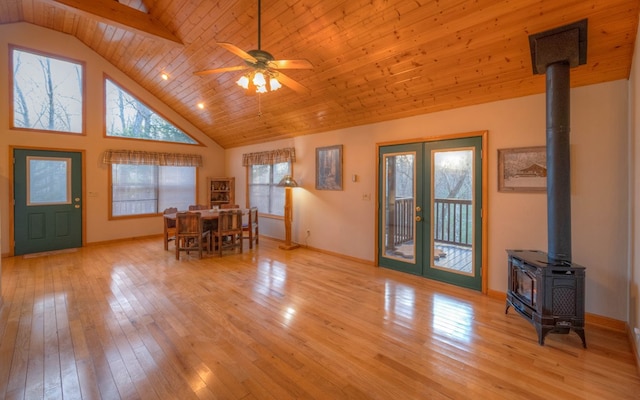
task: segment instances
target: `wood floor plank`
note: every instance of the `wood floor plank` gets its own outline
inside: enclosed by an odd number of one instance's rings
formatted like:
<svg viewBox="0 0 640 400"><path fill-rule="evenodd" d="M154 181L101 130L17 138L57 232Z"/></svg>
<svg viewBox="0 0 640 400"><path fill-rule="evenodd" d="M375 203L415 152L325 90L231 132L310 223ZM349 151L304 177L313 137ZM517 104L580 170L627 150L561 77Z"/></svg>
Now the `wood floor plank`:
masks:
<svg viewBox="0 0 640 400"><path fill-rule="evenodd" d="M515 312L504 313L505 303L472 291L302 248L282 252L275 241L264 239L253 249L240 254L176 260L173 251L164 251L161 237L84 247L76 252L28 258L16 257L3 259L2 278L4 306L0 311L0 398L129 399L379 399L402 398L455 399L481 398L502 399L636 399L640 388L634 356L626 334L590 324L586 327L589 349L583 349L578 335L548 334L544 347L538 344L535 329Z"/></svg>

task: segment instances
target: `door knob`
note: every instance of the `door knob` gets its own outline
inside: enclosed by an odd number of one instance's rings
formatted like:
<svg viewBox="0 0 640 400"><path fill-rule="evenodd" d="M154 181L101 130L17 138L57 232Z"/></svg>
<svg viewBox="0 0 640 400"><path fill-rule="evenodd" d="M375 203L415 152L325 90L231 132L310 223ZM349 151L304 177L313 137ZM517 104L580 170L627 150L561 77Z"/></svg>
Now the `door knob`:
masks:
<svg viewBox="0 0 640 400"><path fill-rule="evenodd" d="M416 206L415 210L417 211L415 212L420 212L421 211L421 207L420 206Z"/></svg>
<svg viewBox="0 0 640 400"><path fill-rule="evenodd" d="M422 219L422 217L420 216L416 216L415 219L415 221L420 222Z"/></svg>

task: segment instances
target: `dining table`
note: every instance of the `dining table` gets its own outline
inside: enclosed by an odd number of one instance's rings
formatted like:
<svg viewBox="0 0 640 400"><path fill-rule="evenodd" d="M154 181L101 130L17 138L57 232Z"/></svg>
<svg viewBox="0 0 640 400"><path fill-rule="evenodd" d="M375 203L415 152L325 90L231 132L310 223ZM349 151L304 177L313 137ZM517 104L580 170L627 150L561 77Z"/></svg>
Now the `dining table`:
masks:
<svg viewBox="0 0 640 400"><path fill-rule="evenodd" d="M211 209L188 211L180 211L183 212L199 212L203 220L218 220L220 210ZM168 214L163 214L164 218L171 220L176 220L176 213L166 213ZM226 212L233 209L227 209ZM243 214L245 213L243 210Z"/></svg>
<svg viewBox="0 0 640 400"><path fill-rule="evenodd" d="M218 219L220 211L225 211L242 210L243 215L247 214L249 211L248 209L240 208L238 209L222 209L224 210L216 209L205 209L190 211L178 211L181 212L196 212L200 213L202 219L204 224L210 228L208 229L213 229L215 225L214 222ZM165 219L176 221L176 213L168 213L163 215ZM165 228L164 232L166 235L166 230L167 224L163 224Z"/></svg>

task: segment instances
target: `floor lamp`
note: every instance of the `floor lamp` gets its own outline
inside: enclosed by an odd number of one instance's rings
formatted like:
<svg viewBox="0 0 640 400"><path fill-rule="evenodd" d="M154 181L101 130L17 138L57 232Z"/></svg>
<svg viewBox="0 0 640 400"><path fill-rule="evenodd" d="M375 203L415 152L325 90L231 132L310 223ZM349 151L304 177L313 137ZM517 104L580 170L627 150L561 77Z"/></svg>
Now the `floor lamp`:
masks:
<svg viewBox="0 0 640 400"><path fill-rule="evenodd" d="M291 236L292 212L292 188L297 187L298 185L291 175L285 175L279 183L278 185L285 188L284 222L285 224L285 243L279 246L280 249L291 250L299 247L299 244L292 243Z"/></svg>

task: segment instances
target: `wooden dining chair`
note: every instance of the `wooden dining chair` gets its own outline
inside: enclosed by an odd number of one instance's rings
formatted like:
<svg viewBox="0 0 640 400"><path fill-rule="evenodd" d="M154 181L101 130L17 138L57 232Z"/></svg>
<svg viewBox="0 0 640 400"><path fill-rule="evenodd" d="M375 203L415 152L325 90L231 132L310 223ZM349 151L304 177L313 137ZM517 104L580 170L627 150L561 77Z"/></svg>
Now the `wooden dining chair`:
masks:
<svg viewBox="0 0 640 400"><path fill-rule="evenodd" d="M239 205L235 204L221 204L220 207L220 209L235 209L239 208Z"/></svg>
<svg viewBox="0 0 640 400"><path fill-rule="evenodd" d="M215 247L220 257L222 255L223 250L234 250L239 247L241 254L243 249L242 226L242 210L223 210L219 211L217 229L213 231L213 240Z"/></svg>
<svg viewBox="0 0 640 400"><path fill-rule="evenodd" d="M180 252L183 251L188 254L192 251L198 251L198 258L202 258L204 248L211 253L211 232L203 230L203 221L200 212L180 212L176 214L176 259L180 260Z"/></svg>
<svg viewBox="0 0 640 400"><path fill-rule="evenodd" d="M257 246L259 240L258 233L259 235L258 216L258 211L257 207L251 207L247 214L246 223L243 223L242 229L243 233L243 240L249 240L249 248L252 249L254 241Z"/></svg>
<svg viewBox="0 0 640 400"><path fill-rule="evenodd" d="M163 217L164 221L164 249L168 251L168 246L170 241L175 241L176 237L176 220ZM174 207L168 208L163 211L163 215L166 214L172 214L177 213L178 209Z"/></svg>

